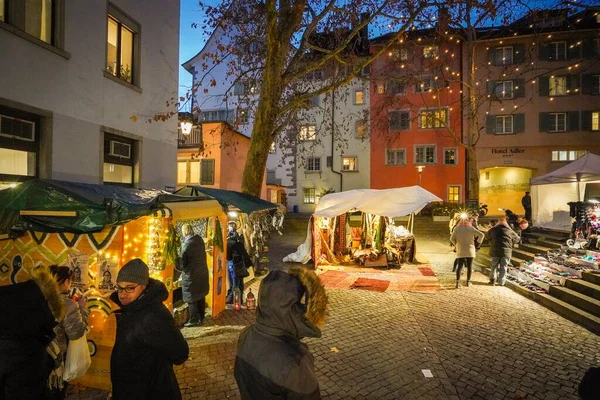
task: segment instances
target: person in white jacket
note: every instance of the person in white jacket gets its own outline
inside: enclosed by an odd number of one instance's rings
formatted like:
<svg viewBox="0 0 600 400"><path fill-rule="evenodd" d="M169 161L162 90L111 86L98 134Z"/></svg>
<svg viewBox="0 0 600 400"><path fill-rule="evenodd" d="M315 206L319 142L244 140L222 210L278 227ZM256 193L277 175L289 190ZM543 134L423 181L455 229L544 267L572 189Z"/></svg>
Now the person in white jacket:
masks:
<svg viewBox="0 0 600 400"><path fill-rule="evenodd" d="M484 234L473 226L470 220L462 219L454 229L451 235L450 240L456 249L456 256L458 261L456 286L457 289L461 287L459 282L462 270L465 265L467 268L467 273L466 286L471 286L472 265L473 259L476 255L476 241L480 244L484 237Z"/></svg>

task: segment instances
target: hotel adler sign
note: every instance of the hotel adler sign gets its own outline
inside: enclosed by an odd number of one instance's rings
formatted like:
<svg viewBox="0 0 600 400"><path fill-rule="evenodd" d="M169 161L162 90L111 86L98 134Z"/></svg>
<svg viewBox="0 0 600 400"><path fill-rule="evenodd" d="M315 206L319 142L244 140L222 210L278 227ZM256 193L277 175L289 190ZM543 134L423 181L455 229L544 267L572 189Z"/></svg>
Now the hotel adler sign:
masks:
<svg viewBox="0 0 600 400"><path fill-rule="evenodd" d="M505 148L492 148L491 151L492 155L500 155L504 160L503 162L505 165L509 165L513 163L513 161L509 159L511 158L515 155L520 155L525 153L525 149L516 147L512 148L507 147Z"/></svg>

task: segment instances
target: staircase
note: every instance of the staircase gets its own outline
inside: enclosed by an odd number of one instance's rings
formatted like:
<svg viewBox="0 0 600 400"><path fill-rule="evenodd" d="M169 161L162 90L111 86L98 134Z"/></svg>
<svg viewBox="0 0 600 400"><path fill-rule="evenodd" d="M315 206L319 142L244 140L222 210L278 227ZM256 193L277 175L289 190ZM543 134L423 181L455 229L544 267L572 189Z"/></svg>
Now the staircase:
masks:
<svg viewBox="0 0 600 400"><path fill-rule="evenodd" d="M600 334L600 274L596 273L584 272L581 279L567 279L564 286L551 286L548 294L534 292L507 279L506 286L535 301L549 309L597 334ZM532 261L537 254L544 254L548 250L560 247L568 239L568 234L560 232L545 230L533 229L523 235L523 243L513 249L512 266L518 266L527 261ZM489 256L489 247L482 247L474 261L475 267L485 274L489 276L491 260Z"/></svg>

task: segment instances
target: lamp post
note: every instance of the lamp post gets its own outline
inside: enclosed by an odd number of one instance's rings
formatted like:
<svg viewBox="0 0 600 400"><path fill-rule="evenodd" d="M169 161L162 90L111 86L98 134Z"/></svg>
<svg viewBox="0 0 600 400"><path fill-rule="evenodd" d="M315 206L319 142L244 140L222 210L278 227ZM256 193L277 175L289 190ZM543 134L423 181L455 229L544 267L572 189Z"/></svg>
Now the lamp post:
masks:
<svg viewBox="0 0 600 400"><path fill-rule="evenodd" d="M417 166L417 168L419 175L419 186L422 186L422 175L423 169L426 167L419 165L421 166Z"/></svg>

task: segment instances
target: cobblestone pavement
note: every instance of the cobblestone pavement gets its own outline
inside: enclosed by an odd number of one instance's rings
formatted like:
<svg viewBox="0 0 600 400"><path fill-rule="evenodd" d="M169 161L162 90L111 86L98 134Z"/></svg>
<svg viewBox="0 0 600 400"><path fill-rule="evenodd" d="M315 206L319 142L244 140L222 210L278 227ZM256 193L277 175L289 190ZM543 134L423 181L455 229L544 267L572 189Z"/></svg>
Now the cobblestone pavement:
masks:
<svg viewBox="0 0 600 400"><path fill-rule="evenodd" d="M586 369L594 365L600 365L600 337L506 288L486 286L487 277L474 273L475 286L454 290L454 275L450 272L453 256L447 244L447 226L419 231L418 218L416 228L419 261L430 263L445 289L433 294L402 292L379 293L359 290L335 289L328 291L331 305L329 317L322 338L306 340L316 358L316 366L324 399L577 399L576 388ZM235 343L239 331L253 321L254 315L245 309L240 312L228 310L205 327L184 329L192 350L190 360L175 370L185 399L239 399L232 371L235 355ZM68 399L105 399L107 393L90 389L71 393ZM426 378L422 370L429 370L434 377Z"/></svg>

